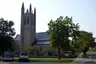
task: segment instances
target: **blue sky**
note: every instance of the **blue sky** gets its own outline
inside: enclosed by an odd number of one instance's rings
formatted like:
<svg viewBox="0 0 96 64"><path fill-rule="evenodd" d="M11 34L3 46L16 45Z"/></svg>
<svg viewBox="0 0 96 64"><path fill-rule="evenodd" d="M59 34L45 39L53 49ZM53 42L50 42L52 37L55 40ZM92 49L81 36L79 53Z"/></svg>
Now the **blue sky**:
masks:
<svg viewBox="0 0 96 64"><path fill-rule="evenodd" d="M45 32L48 28L48 26L47 25L51 18L52 19L54 20L60 16L65 16L63 17L67 16L71 17L72 15L74 23L79 23L80 27L81 30L85 30L89 32L92 32L96 38L96 29L95 31L96 23L96 0L0 0L0 17L6 18L4 19L7 20L11 20L15 22L15 26L14 26L16 30L16 33L19 34L20 34L20 24L21 6L23 1L25 5L25 9L29 8L30 3L32 4L32 8L33 10L35 6L36 8L36 15L37 13L36 20L37 20L36 23L37 23L36 26L36 32Z"/></svg>

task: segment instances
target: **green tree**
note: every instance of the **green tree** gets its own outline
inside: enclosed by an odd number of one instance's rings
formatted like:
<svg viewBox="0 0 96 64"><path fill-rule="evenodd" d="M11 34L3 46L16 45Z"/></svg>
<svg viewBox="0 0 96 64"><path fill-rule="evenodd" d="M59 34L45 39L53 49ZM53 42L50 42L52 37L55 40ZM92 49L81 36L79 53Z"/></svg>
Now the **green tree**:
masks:
<svg viewBox="0 0 96 64"><path fill-rule="evenodd" d="M44 46L43 51L44 52L46 52L44 53L49 55L47 56L53 56L55 54L56 50L55 48L50 45L48 46Z"/></svg>
<svg viewBox="0 0 96 64"><path fill-rule="evenodd" d="M94 38L92 33L91 32L83 31L79 31L79 35L77 39L75 45L74 43L74 47L78 49L79 52L83 52L81 51L85 52L85 56L86 55L86 51L88 51L89 47L93 47L94 43Z"/></svg>
<svg viewBox="0 0 96 64"><path fill-rule="evenodd" d="M32 47L27 47L24 52L27 53L32 56L33 55L34 57L35 53L37 55L39 55L39 47L35 46L30 46Z"/></svg>
<svg viewBox="0 0 96 64"><path fill-rule="evenodd" d="M5 20L2 18L0 20L0 51L3 52L3 51L12 50L14 48L12 46L14 41L13 36L15 35L15 31L13 27L14 23L13 21L9 21Z"/></svg>
<svg viewBox="0 0 96 64"><path fill-rule="evenodd" d="M77 35L77 31L79 28L78 24L74 24L72 20L72 18L68 18L67 15L64 19L61 15L60 17L55 20L56 21L50 20L50 22L48 24L49 28L48 31L47 31L51 39L51 44L56 47L57 47L58 51L58 55L59 55L58 59L60 60L61 56L60 58L60 51L63 47L64 50L69 50L71 47L71 45L69 37L71 37L73 42L73 38L75 41Z"/></svg>

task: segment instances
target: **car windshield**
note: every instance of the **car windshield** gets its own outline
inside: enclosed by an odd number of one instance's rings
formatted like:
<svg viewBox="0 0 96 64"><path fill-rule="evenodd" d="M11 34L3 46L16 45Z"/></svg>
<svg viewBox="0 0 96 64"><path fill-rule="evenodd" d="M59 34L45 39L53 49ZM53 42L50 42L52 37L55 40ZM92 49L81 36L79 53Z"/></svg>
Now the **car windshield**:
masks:
<svg viewBox="0 0 96 64"><path fill-rule="evenodd" d="M28 55L25 53L21 53L21 55Z"/></svg>
<svg viewBox="0 0 96 64"><path fill-rule="evenodd" d="M5 56L3 57L12 57L13 56L12 53L8 53L3 55Z"/></svg>

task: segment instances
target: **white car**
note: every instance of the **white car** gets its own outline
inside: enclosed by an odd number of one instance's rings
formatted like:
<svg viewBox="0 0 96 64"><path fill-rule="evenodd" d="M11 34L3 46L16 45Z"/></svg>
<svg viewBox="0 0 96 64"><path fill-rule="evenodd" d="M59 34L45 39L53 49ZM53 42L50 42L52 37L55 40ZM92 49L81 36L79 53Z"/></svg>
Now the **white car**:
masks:
<svg viewBox="0 0 96 64"><path fill-rule="evenodd" d="M29 58L27 54L25 53L21 53L19 59L19 61L29 61L29 59L27 58Z"/></svg>

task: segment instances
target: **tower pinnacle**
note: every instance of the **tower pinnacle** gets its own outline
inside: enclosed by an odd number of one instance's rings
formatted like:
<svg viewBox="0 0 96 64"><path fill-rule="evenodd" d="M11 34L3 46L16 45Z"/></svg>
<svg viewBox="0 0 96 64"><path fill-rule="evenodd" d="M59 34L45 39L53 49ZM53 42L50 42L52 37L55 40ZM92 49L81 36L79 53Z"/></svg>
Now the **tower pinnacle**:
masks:
<svg viewBox="0 0 96 64"><path fill-rule="evenodd" d="M36 15L36 8L34 8L34 15Z"/></svg>
<svg viewBox="0 0 96 64"><path fill-rule="evenodd" d="M24 13L25 8L24 7L24 1L22 4L21 12Z"/></svg>
<svg viewBox="0 0 96 64"><path fill-rule="evenodd" d="M30 14L32 12L32 8L31 3L29 8Z"/></svg>

